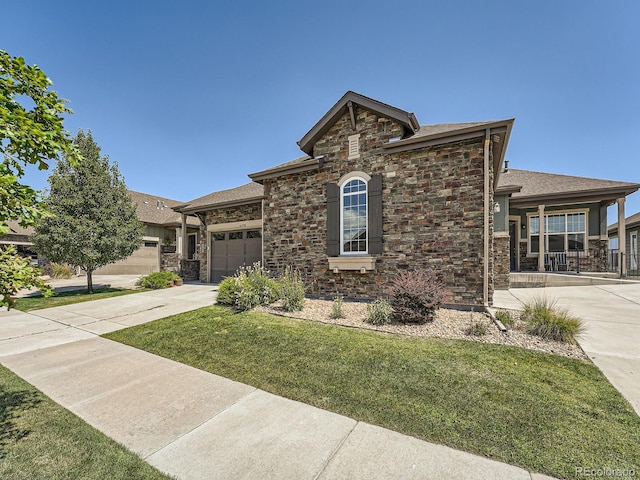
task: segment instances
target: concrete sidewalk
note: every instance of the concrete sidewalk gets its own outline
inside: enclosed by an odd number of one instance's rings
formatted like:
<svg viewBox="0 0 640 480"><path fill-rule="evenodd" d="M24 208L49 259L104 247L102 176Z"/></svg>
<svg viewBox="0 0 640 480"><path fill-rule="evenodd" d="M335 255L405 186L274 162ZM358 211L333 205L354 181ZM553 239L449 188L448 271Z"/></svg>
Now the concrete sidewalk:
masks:
<svg viewBox="0 0 640 480"><path fill-rule="evenodd" d="M635 284L569 287L526 288L495 291L494 296L494 307L521 310L524 303L543 296L549 299L556 299L558 304L584 320L587 329L578 339L580 346L610 381L632 405L636 412L640 415L640 343L640 284Z"/></svg>
<svg viewBox="0 0 640 480"><path fill-rule="evenodd" d="M543 475L531 474L523 469L423 441L284 398L130 347L98 337L98 333L148 321L214 301L210 286L187 285L170 289L38 311L30 313L0 311L0 362L84 420L124 445L161 470L180 479L387 479L545 479Z"/></svg>

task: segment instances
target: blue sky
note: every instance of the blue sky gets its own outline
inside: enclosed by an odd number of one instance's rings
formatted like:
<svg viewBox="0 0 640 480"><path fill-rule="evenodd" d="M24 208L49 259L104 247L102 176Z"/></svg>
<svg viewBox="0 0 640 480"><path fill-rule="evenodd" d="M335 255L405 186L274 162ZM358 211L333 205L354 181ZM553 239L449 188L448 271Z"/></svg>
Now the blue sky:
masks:
<svg viewBox="0 0 640 480"><path fill-rule="evenodd" d="M90 129L105 154L118 163L129 188L183 201L250 181L246 175L302 156L296 143L348 89L415 113L422 124L517 118L507 154L511 167L640 183L640 165L637 142L640 138L640 2L617 0L607 2L586 0L490 1L286 1L121 1L103 2L34 0L14 3L3 10L0 48L40 66L54 82L54 87L76 113L65 121L66 130ZM46 187L46 174L29 171L26 181L36 188ZM627 199L627 215L640 210L640 192Z"/></svg>

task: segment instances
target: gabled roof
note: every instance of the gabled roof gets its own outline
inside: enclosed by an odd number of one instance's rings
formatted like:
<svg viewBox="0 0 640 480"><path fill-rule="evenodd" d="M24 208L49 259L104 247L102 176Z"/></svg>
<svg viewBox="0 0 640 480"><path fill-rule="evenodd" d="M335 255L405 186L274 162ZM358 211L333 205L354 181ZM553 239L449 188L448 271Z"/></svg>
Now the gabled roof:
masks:
<svg viewBox="0 0 640 480"><path fill-rule="evenodd" d="M130 195L133 202L136 206L136 213L139 220L144 223L165 226L170 226L181 225L181 216L171 208L181 204L179 201L144 193L129 190ZM191 226L199 226L199 221L195 218L187 218L187 224Z"/></svg>
<svg viewBox="0 0 640 480"><path fill-rule="evenodd" d="M509 205L522 207L554 202L567 204L574 203L612 201L622 196L628 195L640 189L640 183L625 182L556 174L514 169L511 168L501 174L497 188L501 189L508 185L518 185L522 187L519 192L513 192Z"/></svg>
<svg viewBox="0 0 640 480"><path fill-rule="evenodd" d="M191 213L204 210L241 205L260 202L264 196L264 191L263 186L254 182L252 182L241 186L221 191L214 192L198 198L186 203L174 206L173 210L177 212L187 213Z"/></svg>
<svg viewBox="0 0 640 480"><path fill-rule="evenodd" d="M9 231L7 235L12 235L29 236L35 233L35 229L31 226L27 227L22 227L17 220L11 220L7 222L8 228L9 226Z"/></svg>
<svg viewBox="0 0 640 480"><path fill-rule="evenodd" d="M419 127L418 121L414 114L405 111L354 92L348 90L339 101L303 136L301 140L297 142L302 151L311 156L315 144L336 122L341 117L348 111L350 114L352 123L355 129L355 114L354 110L355 106L360 106L381 116L392 119L404 126L408 133L412 134L418 131Z"/></svg>
<svg viewBox="0 0 640 480"><path fill-rule="evenodd" d="M640 226L640 212L639 212L625 218L625 224L627 231L630 227L632 228L636 226ZM609 234L613 233L617 233L618 229L618 221L608 227L608 232Z"/></svg>

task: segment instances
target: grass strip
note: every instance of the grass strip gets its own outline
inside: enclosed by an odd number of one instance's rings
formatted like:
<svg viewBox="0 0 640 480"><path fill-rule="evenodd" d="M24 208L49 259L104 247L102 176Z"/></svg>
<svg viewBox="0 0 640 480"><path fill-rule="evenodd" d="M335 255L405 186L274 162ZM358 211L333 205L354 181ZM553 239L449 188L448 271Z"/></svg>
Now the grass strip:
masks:
<svg viewBox="0 0 640 480"><path fill-rule="evenodd" d="M560 478L574 478L576 467L640 470L640 418L595 366L586 362L513 347L458 340L406 337L278 317L257 312L235 313L227 308L212 306L112 333L105 337L296 400L425 440L442 444Z"/></svg>
<svg viewBox="0 0 640 480"><path fill-rule="evenodd" d="M0 478L13 480L56 479L123 479L170 479L136 455L54 402L38 390L5 368L0 365Z"/></svg>
<svg viewBox="0 0 640 480"><path fill-rule="evenodd" d="M50 297L37 296L31 297L17 298L14 308L23 312L41 309L61 306L114 297L138 293L149 290L142 289L98 288L95 288L93 294L88 294L86 290L75 290L56 293Z"/></svg>

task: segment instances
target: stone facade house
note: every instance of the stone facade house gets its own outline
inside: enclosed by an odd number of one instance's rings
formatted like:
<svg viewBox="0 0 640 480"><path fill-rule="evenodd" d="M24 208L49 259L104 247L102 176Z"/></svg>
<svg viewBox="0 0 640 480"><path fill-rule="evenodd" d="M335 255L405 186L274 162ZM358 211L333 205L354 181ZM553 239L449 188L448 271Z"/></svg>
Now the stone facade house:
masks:
<svg viewBox="0 0 640 480"><path fill-rule="evenodd" d="M233 189L213 193L174 208L184 216L196 216L201 220L200 280L213 283L233 274L240 265L261 261L273 274L291 265L303 272L308 295L332 299L337 293L350 298L371 299L382 295L398 271L425 268L434 268L449 292L448 303L463 306L490 305L494 289L509 288L510 271L551 270L560 265L573 270L579 261L584 270L607 270L607 207L616 201L624 212L624 198L639 189L640 184L509 169L504 160L514 119L421 126L414 114L349 91L297 142L305 156L250 175L252 182Z"/></svg>
<svg viewBox="0 0 640 480"><path fill-rule="evenodd" d="M308 295L323 297L342 296L371 299L381 295L398 271L425 267L435 269L450 293L449 303L461 305L481 305L491 302L493 287L493 215L494 195L514 119L507 120L421 126L414 114L352 92L347 92L297 144L305 155L293 161L249 175L253 183L198 199L175 208L184 215L196 215L204 222L201 267L202 281L215 281L232 273L240 263L262 259L265 266L273 272L280 272L289 264L304 273ZM261 255L255 250L261 242Z"/></svg>

